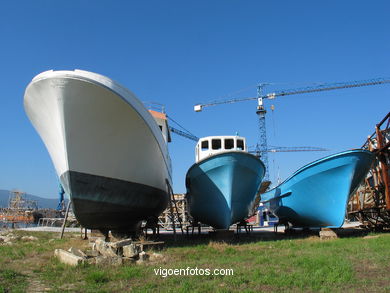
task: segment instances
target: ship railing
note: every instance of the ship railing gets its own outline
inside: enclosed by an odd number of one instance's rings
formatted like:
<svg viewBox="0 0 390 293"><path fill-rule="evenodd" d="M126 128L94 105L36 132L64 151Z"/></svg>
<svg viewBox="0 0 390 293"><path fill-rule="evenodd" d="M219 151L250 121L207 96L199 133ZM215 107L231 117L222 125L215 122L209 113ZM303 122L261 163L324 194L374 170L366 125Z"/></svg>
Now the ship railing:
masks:
<svg viewBox="0 0 390 293"><path fill-rule="evenodd" d="M143 102L144 106L149 110L151 110L162 113L165 113L165 105L154 102L146 101L147 102Z"/></svg>
<svg viewBox="0 0 390 293"><path fill-rule="evenodd" d="M40 227L52 227L61 226L63 224L64 218L39 218L37 226Z"/></svg>

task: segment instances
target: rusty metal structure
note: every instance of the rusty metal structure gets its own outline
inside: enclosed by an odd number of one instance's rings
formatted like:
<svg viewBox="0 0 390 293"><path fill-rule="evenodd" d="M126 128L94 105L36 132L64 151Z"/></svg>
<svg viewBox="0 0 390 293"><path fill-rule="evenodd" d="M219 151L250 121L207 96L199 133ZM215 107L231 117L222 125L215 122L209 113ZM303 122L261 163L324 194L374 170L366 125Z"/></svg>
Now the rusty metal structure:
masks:
<svg viewBox="0 0 390 293"><path fill-rule="evenodd" d="M174 194L174 198L173 202L176 203L171 206L168 206L159 217L159 224L162 228L167 229L172 229L174 224L178 228L180 224L186 227L189 223L189 216L187 208L187 203L185 198L185 194Z"/></svg>
<svg viewBox="0 0 390 293"><path fill-rule="evenodd" d="M37 209L37 201L33 200L29 200L24 197L25 193L21 191L17 190L12 190L10 194L8 206L7 208L0 208L0 221L6 223L33 223L35 219L34 217L34 213Z"/></svg>
<svg viewBox="0 0 390 293"><path fill-rule="evenodd" d="M21 225L37 224L41 218L54 218L58 220L61 220L62 215L60 211L48 208L42 209L38 209L38 201L36 200L28 199L25 192L18 190L11 190L8 203L8 207L4 208L0 208L0 225L7 227L7 223L11 227L15 227L15 223L16 225L23 224Z"/></svg>
<svg viewBox="0 0 390 293"><path fill-rule="evenodd" d="M390 228L390 178L389 174L390 156L390 112L375 126L375 131L372 135L368 137L362 148L372 151L376 155L376 159L365 180L352 197L348 205L348 217L352 219L358 219L366 228L377 229Z"/></svg>

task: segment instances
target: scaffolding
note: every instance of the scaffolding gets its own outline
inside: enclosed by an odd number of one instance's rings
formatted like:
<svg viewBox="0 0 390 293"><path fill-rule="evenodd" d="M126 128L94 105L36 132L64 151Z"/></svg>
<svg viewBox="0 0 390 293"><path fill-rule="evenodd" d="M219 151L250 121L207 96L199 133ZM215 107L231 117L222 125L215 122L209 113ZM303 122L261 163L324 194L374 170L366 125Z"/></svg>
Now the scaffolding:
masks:
<svg viewBox="0 0 390 293"><path fill-rule="evenodd" d="M25 198L25 192L23 192L18 190L14 190L10 192L8 207L9 209L18 210L37 210L38 208L37 201L35 200L30 200Z"/></svg>
<svg viewBox="0 0 390 293"><path fill-rule="evenodd" d="M185 194L174 194L174 201L172 201L176 203L171 206L169 205L163 212L159 217L159 225L163 228L169 230L173 229L173 225L174 226L179 228L181 223L183 227L189 225L189 215L187 209L187 203L185 198ZM171 209L172 206L172 211Z"/></svg>
<svg viewBox="0 0 390 293"><path fill-rule="evenodd" d="M390 154L390 111L382 121L377 124L375 128L375 132L368 138L362 147L374 153L377 157L364 181L351 198L348 204L348 217L352 219L358 219L366 228L377 229L390 228L390 178L389 174Z"/></svg>
<svg viewBox="0 0 390 293"><path fill-rule="evenodd" d="M21 191L17 190L12 190L10 194L7 208L0 208L0 221L4 223L31 223L35 221L34 213L36 212L38 208L36 200L30 200L25 198L25 193Z"/></svg>

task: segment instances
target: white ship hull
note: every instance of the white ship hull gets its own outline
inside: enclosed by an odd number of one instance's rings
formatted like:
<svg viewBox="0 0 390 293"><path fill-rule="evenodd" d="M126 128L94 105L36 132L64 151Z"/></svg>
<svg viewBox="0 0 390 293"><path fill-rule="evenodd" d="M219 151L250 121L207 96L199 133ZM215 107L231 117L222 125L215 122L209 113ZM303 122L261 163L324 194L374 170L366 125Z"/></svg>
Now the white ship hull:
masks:
<svg viewBox="0 0 390 293"><path fill-rule="evenodd" d="M140 221L152 216L158 216L167 205L167 180L171 185L171 167L166 143L156 122L143 105L132 93L106 77L89 72L76 70L77 71L48 71L36 76L28 86L25 93L24 104L27 114L46 146L65 191L71 196L76 216L82 225L89 228L125 230L134 229Z"/></svg>

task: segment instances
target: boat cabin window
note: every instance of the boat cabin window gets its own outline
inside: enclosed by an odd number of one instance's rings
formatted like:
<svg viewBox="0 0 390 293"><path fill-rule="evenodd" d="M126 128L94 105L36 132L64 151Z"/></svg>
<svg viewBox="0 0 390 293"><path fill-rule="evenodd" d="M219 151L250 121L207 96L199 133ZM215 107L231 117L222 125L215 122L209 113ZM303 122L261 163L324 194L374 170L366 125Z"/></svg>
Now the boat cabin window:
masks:
<svg viewBox="0 0 390 293"><path fill-rule="evenodd" d="M162 131L163 129L162 125L159 125L160 130Z"/></svg>
<svg viewBox="0 0 390 293"><path fill-rule="evenodd" d="M209 148L209 144L208 140L204 140L206 141L202 141L201 144L201 150L204 151L208 150Z"/></svg>
<svg viewBox="0 0 390 293"><path fill-rule="evenodd" d="M221 149L221 139L212 139L212 148L213 150L217 150Z"/></svg>
<svg viewBox="0 0 390 293"><path fill-rule="evenodd" d="M237 139L237 149L240 150L244 150L244 141L240 139Z"/></svg>
<svg viewBox="0 0 390 293"><path fill-rule="evenodd" d="M234 147L234 140L232 139L225 139L225 149L228 150L233 149Z"/></svg>

